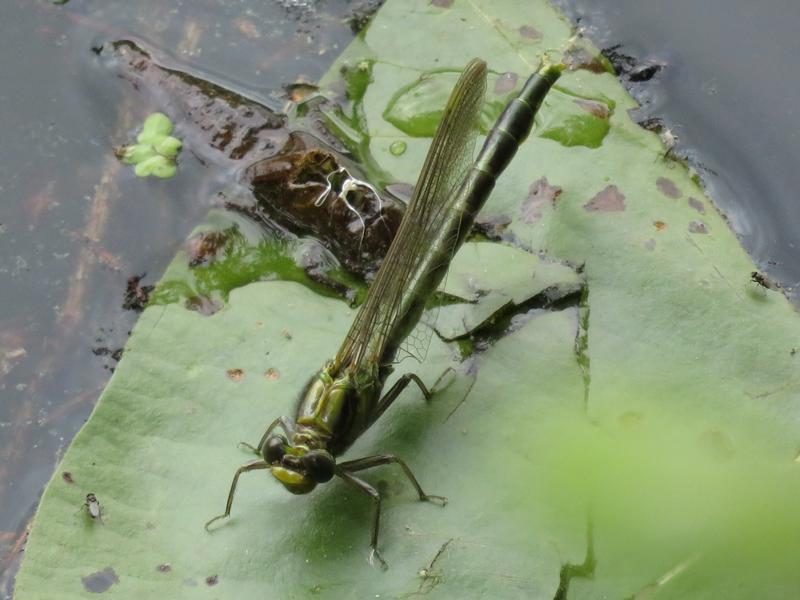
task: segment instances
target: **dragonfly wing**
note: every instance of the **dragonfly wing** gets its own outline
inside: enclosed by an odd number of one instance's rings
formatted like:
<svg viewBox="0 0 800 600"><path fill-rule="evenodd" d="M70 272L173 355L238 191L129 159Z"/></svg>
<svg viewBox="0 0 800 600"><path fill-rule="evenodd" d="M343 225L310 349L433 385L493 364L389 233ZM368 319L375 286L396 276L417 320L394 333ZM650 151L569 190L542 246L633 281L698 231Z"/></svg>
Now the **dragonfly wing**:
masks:
<svg viewBox="0 0 800 600"><path fill-rule="evenodd" d="M433 290L421 289L425 271L431 267L429 259L433 251L432 246L445 223L455 218L455 191L472 163L479 116L485 92L486 64L476 58L468 64L451 93L400 227L337 357L338 366L353 372L372 372L393 360L396 352L419 318L404 318L410 301L421 294L430 294ZM453 239L453 253L458 242Z"/></svg>

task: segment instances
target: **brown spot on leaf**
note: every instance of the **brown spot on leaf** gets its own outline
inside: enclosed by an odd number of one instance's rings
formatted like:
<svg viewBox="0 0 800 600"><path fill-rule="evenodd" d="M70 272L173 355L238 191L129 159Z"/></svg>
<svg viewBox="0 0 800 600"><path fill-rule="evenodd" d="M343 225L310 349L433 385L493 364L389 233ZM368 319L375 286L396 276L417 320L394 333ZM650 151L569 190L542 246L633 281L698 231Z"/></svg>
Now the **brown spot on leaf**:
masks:
<svg viewBox="0 0 800 600"><path fill-rule="evenodd" d="M516 87L518 80L518 74L513 72L505 72L498 77L495 83L494 92L497 95L504 95L511 91Z"/></svg>
<svg viewBox="0 0 800 600"><path fill-rule="evenodd" d="M84 587L88 592L95 593L102 593L108 590L113 585L119 582L117 575L112 567L106 567L105 569L93 573L85 577L80 578Z"/></svg>
<svg viewBox="0 0 800 600"><path fill-rule="evenodd" d="M434 6L441 8L448 8L452 6L453 2L453 0L431 0L431 5Z"/></svg>
<svg viewBox="0 0 800 600"><path fill-rule="evenodd" d="M218 576L216 575L210 575L212 576L208 576L205 580L205 583L209 586L215 586L218 582Z"/></svg>
<svg viewBox="0 0 800 600"><path fill-rule="evenodd" d="M70 484L74 484L74 480L72 476L71 472L65 471L62 474L62 478L65 483Z"/></svg>
<svg viewBox="0 0 800 600"><path fill-rule="evenodd" d="M244 377L245 373L242 369L236 368L231 368L226 371L226 375L233 381L241 381Z"/></svg>
<svg viewBox="0 0 800 600"><path fill-rule="evenodd" d="M156 569L158 572L165 573L171 572L172 569L170 564L168 563L163 563L158 565L157 565Z"/></svg>
<svg viewBox="0 0 800 600"><path fill-rule="evenodd" d="M658 220L653 222L653 224L658 231L662 231L667 228L667 223L663 222L663 221Z"/></svg>
<svg viewBox="0 0 800 600"><path fill-rule="evenodd" d="M656 247L656 243L655 239L651 238L644 242L644 245L645 249L649 251L653 251Z"/></svg>
<svg viewBox="0 0 800 600"><path fill-rule="evenodd" d="M283 329L280 334L287 340L292 340L292 336L291 332L287 329Z"/></svg>
<svg viewBox="0 0 800 600"><path fill-rule="evenodd" d="M268 368L265 373L264 375L267 380L271 381L275 381L279 379L280 375L279 371L273 368Z"/></svg>
<svg viewBox="0 0 800 600"><path fill-rule="evenodd" d="M591 212L616 212L625 210L625 197L618 189L615 185L609 185L601 191L586 204L584 206L585 210Z"/></svg>
<svg viewBox="0 0 800 600"><path fill-rule="evenodd" d="M707 234L708 230L706 226L703 222L699 221L691 221L688 226L689 233L700 234Z"/></svg>
<svg viewBox="0 0 800 600"><path fill-rule="evenodd" d="M662 193L668 197L676 199L680 197L681 193L673 181L665 177L659 177L656 182L657 186Z"/></svg>
<svg viewBox="0 0 800 600"><path fill-rule="evenodd" d="M519 29L520 36L527 39L539 39L542 37L542 33L532 26L528 25L522 25Z"/></svg>
<svg viewBox="0 0 800 600"><path fill-rule="evenodd" d="M561 193L562 189L557 186L551 186L548 182L546 176L534 182L529 188L529 194L521 204L521 218L524 223L533 224L541 219L543 210L546 205L553 205L556 199Z"/></svg>
<svg viewBox="0 0 800 600"><path fill-rule="evenodd" d="M689 206L693 208L702 214L705 214L705 208L701 201L698 200L693 197L689 197L688 202Z"/></svg>
<svg viewBox="0 0 800 600"><path fill-rule="evenodd" d="M575 99L574 102L583 110L601 119L606 119L610 116L610 111L607 105L603 103L595 101L582 99Z"/></svg>

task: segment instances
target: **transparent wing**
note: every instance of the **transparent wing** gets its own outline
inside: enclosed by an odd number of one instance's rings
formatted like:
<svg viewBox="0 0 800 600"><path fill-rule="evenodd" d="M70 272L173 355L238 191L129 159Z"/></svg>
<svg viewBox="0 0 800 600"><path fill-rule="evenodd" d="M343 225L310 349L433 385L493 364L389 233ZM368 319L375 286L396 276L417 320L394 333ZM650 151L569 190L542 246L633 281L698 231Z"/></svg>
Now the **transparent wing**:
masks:
<svg viewBox="0 0 800 600"><path fill-rule="evenodd" d="M337 356L338 366L355 373L365 367L376 368L392 358L384 355L388 346L397 347L402 340L389 339L398 330L395 326L402 316L401 308L409 294L427 293L431 290L418 290L425 261L437 234L448 220L453 218L455 190L471 165L477 131L477 123L485 92L486 64L476 58L468 64L452 92L422 168L417 184L397 234Z"/></svg>

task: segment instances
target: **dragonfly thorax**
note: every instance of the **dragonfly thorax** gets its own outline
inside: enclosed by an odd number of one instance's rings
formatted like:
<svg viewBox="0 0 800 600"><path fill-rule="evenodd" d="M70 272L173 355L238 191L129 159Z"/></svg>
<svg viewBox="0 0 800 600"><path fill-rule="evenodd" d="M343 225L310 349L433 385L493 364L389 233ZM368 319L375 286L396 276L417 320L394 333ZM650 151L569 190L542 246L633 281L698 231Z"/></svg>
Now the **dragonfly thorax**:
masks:
<svg viewBox="0 0 800 600"><path fill-rule="evenodd" d="M349 428L354 414L354 399L355 386L349 373L336 373L334 364L330 361L311 379L301 396L295 419L297 429L292 443L297 446L306 445L310 448L325 447L340 434Z"/></svg>

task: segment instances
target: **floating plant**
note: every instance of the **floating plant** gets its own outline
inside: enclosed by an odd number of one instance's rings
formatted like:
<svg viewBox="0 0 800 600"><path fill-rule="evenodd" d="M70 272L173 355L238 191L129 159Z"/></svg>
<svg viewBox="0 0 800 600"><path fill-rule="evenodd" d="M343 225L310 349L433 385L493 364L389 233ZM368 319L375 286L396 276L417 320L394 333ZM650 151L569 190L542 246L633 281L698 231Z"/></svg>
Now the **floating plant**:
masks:
<svg viewBox="0 0 800 600"><path fill-rule="evenodd" d="M170 178L175 174L176 170L175 158L182 145L181 140L171 136L173 125L169 118L162 113L155 112L149 115L144 121L142 131L137 137L137 143L116 149L115 153L124 163L135 165L134 172L139 177L155 176L161 178Z"/></svg>

